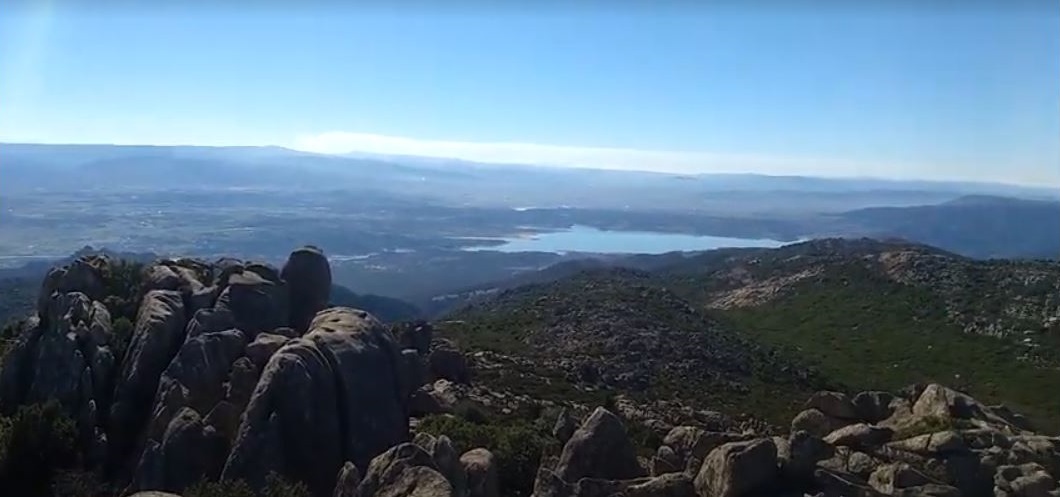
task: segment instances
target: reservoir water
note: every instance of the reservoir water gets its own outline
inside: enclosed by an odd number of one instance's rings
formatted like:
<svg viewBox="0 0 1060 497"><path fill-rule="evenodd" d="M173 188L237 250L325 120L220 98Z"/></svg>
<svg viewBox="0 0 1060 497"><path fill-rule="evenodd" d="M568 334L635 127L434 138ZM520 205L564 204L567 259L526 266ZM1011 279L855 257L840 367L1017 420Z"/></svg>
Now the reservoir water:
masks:
<svg viewBox="0 0 1060 497"><path fill-rule="evenodd" d="M751 247L774 248L790 243L767 239L753 239L652 232L622 231L607 231L585 226L575 226L567 231L534 234L523 237L502 238L506 242L501 245L471 247L467 250L493 250L505 252L554 252L627 253L631 254L638 253L656 254L674 251L696 251L736 247Z"/></svg>

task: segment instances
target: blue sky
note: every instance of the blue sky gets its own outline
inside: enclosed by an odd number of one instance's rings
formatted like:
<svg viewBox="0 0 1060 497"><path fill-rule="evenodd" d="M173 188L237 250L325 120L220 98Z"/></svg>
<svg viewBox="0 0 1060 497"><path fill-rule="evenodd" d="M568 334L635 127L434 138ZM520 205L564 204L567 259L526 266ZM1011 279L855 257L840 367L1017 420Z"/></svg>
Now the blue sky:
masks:
<svg viewBox="0 0 1060 497"><path fill-rule="evenodd" d="M599 8L498 9L470 3L450 11L382 8L339 9L334 3L296 9L272 7L148 9L121 8L115 3L93 11L67 3L9 1L0 12L0 141L233 145L278 145L323 152L362 151L450 156L479 160L689 172L746 172L940 179L967 179L1055 185L1060 183L1060 7L1053 1L991 9L976 1L961 9L911 7L905 2L868 2L861 8L807 2L803 8L739 7L731 1L706 9L676 3L655 11L644 5L609 11Z"/></svg>

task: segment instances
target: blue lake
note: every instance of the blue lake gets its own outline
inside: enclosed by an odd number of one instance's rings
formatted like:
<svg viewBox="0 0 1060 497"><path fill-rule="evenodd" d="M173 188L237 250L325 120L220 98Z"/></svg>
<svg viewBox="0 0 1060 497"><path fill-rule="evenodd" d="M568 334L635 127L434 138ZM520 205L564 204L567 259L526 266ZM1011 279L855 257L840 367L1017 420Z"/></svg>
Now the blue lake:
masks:
<svg viewBox="0 0 1060 497"><path fill-rule="evenodd" d="M606 231L584 226L576 226L566 231L535 234L522 237L504 238L504 245L471 247L467 250L493 250L507 252L526 252L530 251L547 252L636 253L655 254L676 251L696 251L736 247L753 247L774 248L790 243L767 239L751 239L650 232L616 231Z"/></svg>

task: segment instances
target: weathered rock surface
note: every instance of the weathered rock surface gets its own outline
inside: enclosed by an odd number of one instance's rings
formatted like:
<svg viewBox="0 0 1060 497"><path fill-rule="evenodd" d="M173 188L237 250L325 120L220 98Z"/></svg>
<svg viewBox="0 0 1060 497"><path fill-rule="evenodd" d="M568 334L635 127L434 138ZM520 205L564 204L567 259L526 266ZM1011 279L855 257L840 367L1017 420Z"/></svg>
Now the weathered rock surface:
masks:
<svg viewBox="0 0 1060 497"><path fill-rule="evenodd" d="M291 299L290 306L290 326L297 331L304 331L308 329L310 322L317 313L327 307L329 302L332 280L330 265L326 257L318 247L308 246L293 251L289 256L281 272L281 278L288 284Z"/></svg>
<svg viewBox="0 0 1060 497"><path fill-rule="evenodd" d="M468 497L499 497L499 480L497 464L493 453L484 448L477 448L464 453L460 458L460 463L466 475Z"/></svg>
<svg viewBox="0 0 1060 497"><path fill-rule="evenodd" d="M358 487L356 495L363 497L393 497L406 496L433 497L447 497L455 495L449 481L435 469L433 459L422 447L409 443L404 443L393 447L373 459L370 463L363 479Z"/></svg>
<svg viewBox="0 0 1060 497"><path fill-rule="evenodd" d="M276 471L293 480L304 481L315 495L328 495L333 491L338 471L347 460L359 467L367 467L372 458L408 438L407 407L402 393L400 355L393 335L368 313L347 308L331 308L317 314L311 323L309 334L286 344L270 358L251 398L223 474L227 478L243 478L259 489L269 471Z"/></svg>
<svg viewBox="0 0 1060 497"><path fill-rule="evenodd" d="M859 423L841 428L824 437L824 441L835 446L845 446L855 448L870 448L882 445L890 441L894 434L893 430L883 427L879 427L863 423Z"/></svg>
<svg viewBox="0 0 1060 497"><path fill-rule="evenodd" d="M558 477L567 482L576 482L582 478L599 478L615 480L642 477L646 473L637 460L635 449L629 439L625 428L619 418L604 408L597 408L584 422L565 445L555 472Z"/></svg>
<svg viewBox="0 0 1060 497"><path fill-rule="evenodd" d="M116 385L111 413L112 431L112 464L123 464L126 457L132 451L149 416L162 373L184 343L186 319L183 298L179 292L167 290L152 290L146 294L140 306L131 343L128 348Z"/></svg>
<svg viewBox="0 0 1060 497"><path fill-rule="evenodd" d="M792 420L791 427L791 431L805 431L819 437L824 437L833 432L841 428L850 424L850 421L844 420L829 416L816 408L810 408L801 412Z"/></svg>
<svg viewBox="0 0 1060 497"><path fill-rule="evenodd" d="M727 443L711 451L704 462L694 481L695 488L699 495L706 495L720 497L740 497L754 490L770 486L778 474L777 448L772 439L759 439L750 441Z"/></svg>

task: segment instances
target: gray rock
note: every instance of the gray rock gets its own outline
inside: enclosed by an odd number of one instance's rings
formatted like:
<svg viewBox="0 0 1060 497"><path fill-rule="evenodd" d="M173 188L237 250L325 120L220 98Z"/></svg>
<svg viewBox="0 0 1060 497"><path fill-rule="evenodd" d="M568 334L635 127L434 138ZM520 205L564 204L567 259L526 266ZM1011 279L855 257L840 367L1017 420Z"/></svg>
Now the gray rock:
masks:
<svg viewBox="0 0 1060 497"><path fill-rule="evenodd" d="M632 485L625 489L623 493L626 497L696 497L695 488L693 482L688 475L681 473L670 473L653 478L645 482Z"/></svg>
<svg viewBox="0 0 1060 497"><path fill-rule="evenodd" d="M685 471L693 475L697 474L703 461L712 450L726 443L753 439L755 435L712 431L707 431L697 427L687 426L678 426L671 429L664 438L663 444L672 448L674 452L683 462Z"/></svg>
<svg viewBox="0 0 1060 497"><path fill-rule="evenodd" d="M664 474L682 472L685 468L685 461L680 458L671 447L662 444L657 450L650 463L650 472L652 476L660 476Z"/></svg>
<svg viewBox="0 0 1060 497"><path fill-rule="evenodd" d="M400 355L393 337L377 320L365 312L346 308L331 308L317 314L311 323L309 333L286 344L269 359L249 402L223 474L226 479L246 479L254 488L261 488L268 471L275 470L292 480L304 481L315 495L331 494L341 465L349 461L360 467L367 467L372 458L398 443L408 439L408 418L401 385Z"/></svg>
<svg viewBox="0 0 1060 497"><path fill-rule="evenodd" d="M357 494L361 497L371 497L382 494L385 489L393 487L407 470L418 467L425 467L434 470L434 462L429 453L421 447L410 443L402 443L391 448L372 459L357 490ZM444 481L450 492L452 490L447 480L439 473L439 477Z"/></svg>
<svg viewBox="0 0 1060 497"><path fill-rule="evenodd" d="M434 468L450 482L454 495L461 496L465 495L467 491L466 474L460 461L460 457L448 436L441 435L434 438L428 442L429 447L424 447L431 456Z"/></svg>
<svg viewBox="0 0 1060 497"><path fill-rule="evenodd" d="M448 346L433 349L428 356L429 370L433 379L446 379L457 383L470 384L470 373L464 355L459 351Z"/></svg>
<svg viewBox="0 0 1060 497"><path fill-rule="evenodd" d="M826 391L820 391L812 395L805 405L805 409L817 409L829 417L848 420L858 420L859 417L858 412L850 398L847 395L840 392Z"/></svg>
<svg viewBox="0 0 1060 497"><path fill-rule="evenodd" d="M835 446L844 446L856 448L871 448L880 446L890 441L895 432L889 428L879 427L863 423L860 423L839 429L824 437L824 441Z"/></svg>
<svg viewBox="0 0 1060 497"><path fill-rule="evenodd" d="M577 430L579 426L578 422L567 408L563 408L558 415L552 430L553 437L561 443L565 444Z"/></svg>
<svg viewBox="0 0 1060 497"><path fill-rule="evenodd" d="M893 408L891 404L895 399L894 395L888 392L878 391L865 391L857 394L852 401L859 420L871 424L880 422L890 417L893 413Z"/></svg>
<svg viewBox="0 0 1060 497"><path fill-rule="evenodd" d="M152 471L154 467L147 460L154 456L148 454L152 446L159 446L162 455L159 464L169 465L187 458L182 454L174 456L172 452L165 444L164 437L169 437L177 417L182 414L187 418L192 412L196 423L201 424L200 412L213 414L213 420L225 423L219 427L211 427L210 437L201 436L195 441L221 439L222 450L227 450L227 443L231 436L231 421L221 418L222 412L214 413L214 409L225 397L225 382L234 361L242 355L245 345L245 337L237 329L223 332L203 334L186 340L172 361L161 376L151 415L146 431L146 444L141 451L139 467ZM194 462L198 464L211 463L210 467L197 466L196 478L207 474L215 476L219 474L224 463L224 453L219 457L202 457ZM159 488L171 490L184 490L182 485L159 486L160 478L137 475L142 489ZM177 481L186 486L189 482L182 479L167 479L163 481ZM205 431L206 426L199 426L196 433ZM182 431L182 440L187 440L187 434Z"/></svg>
<svg viewBox="0 0 1060 497"><path fill-rule="evenodd" d="M645 475L644 469L640 467L635 450L620 419L605 408L599 407L588 417L565 445L556 468L556 475L565 481L574 482L587 477L617 480L641 477Z"/></svg>
<svg viewBox="0 0 1060 497"><path fill-rule="evenodd" d="M787 445L787 454L777 454L781 459L783 473L790 479L797 480L811 479L818 462L834 456L834 449L820 438L805 431L798 431L790 434Z"/></svg>
<svg viewBox="0 0 1060 497"><path fill-rule="evenodd" d="M300 331L306 331L315 314L328 306L330 295L332 280L330 265L326 257L318 247L308 246L293 251L289 256L281 272L281 278L289 285L291 301L290 306L291 315L290 326L294 329Z"/></svg>
<svg viewBox="0 0 1060 497"><path fill-rule="evenodd" d="M246 348L246 355L252 362L258 370L263 369L273 354L277 351L291 339L288 337L271 333L259 333L254 339Z"/></svg>
<svg viewBox="0 0 1060 497"><path fill-rule="evenodd" d="M468 493L468 497L499 497L499 480L497 464L493 455L490 451L484 448L477 448L464 453L460 458L460 463L466 475Z"/></svg>
<svg viewBox="0 0 1060 497"><path fill-rule="evenodd" d="M793 420L791 424L791 431L805 431L811 434L822 438L835 431L850 424L849 422L828 416L818 409L811 408L800 412Z"/></svg>
<svg viewBox="0 0 1060 497"><path fill-rule="evenodd" d="M111 434L111 463L120 464L135 448L135 443L150 415L161 376L184 342L186 320L183 300L180 292L165 290L152 290L146 294L139 309L132 339L125 356L121 372L117 381L111 413L111 426L116 427Z"/></svg>
<svg viewBox="0 0 1060 497"><path fill-rule="evenodd" d="M740 497L759 488L770 485L778 475L777 447L771 439L760 439L748 441L727 443L715 449L708 455L694 481L694 485L698 494L719 497Z"/></svg>
<svg viewBox="0 0 1060 497"><path fill-rule="evenodd" d="M228 287L224 289L219 298L217 307L230 310L234 316L236 327L252 338L261 332L268 332L289 325L289 291L285 283L277 277L273 279L269 278L276 271L266 266L248 266L244 271L233 274L228 278Z"/></svg>
<svg viewBox="0 0 1060 497"><path fill-rule="evenodd" d="M231 311L226 308L208 308L197 310L187 325L186 334L188 338L194 337L206 333L218 332L236 328L236 323L235 318Z"/></svg>
<svg viewBox="0 0 1060 497"><path fill-rule="evenodd" d="M956 452L963 452L968 450L964 440L958 432L950 431L940 431L942 432L931 433L889 443L888 446L898 449L919 454L928 455L933 455Z"/></svg>
<svg viewBox="0 0 1060 497"><path fill-rule="evenodd" d="M405 349L401 351L402 368L405 380L409 388L408 395L412 395L413 392L422 386L427 383L427 372L422 358L415 349Z"/></svg>
<svg viewBox="0 0 1060 497"><path fill-rule="evenodd" d="M845 475L827 469L819 468L814 472L814 480L816 485L823 493L827 497L884 497L884 494L880 493L863 482Z"/></svg>
<svg viewBox="0 0 1060 497"><path fill-rule="evenodd" d="M183 408L170 422L160 442L150 441L141 459L136 472L135 483L136 488L181 492L188 487L203 479L216 480L225 457L226 444L223 438L211 427L204 423L197 412L189 408Z"/></svg>
<svg viewBox="0 0 1060 497"><path fill-rule="evenodd" d="M395 478L394 482L381 489L373 496L378 497L452 497L456 496L448 481L437 471L427 467L419 466L404 470Z"/></svg>
<svg viewBox="0 0 1060 497"><path fill-rule="evenodd" d="M48 327L47 317L54 313L48 308L53 301L53 294L82 293L89 299L93 301L101 301L105 296L105 287L103 275L110 265L109 259L105 256L82 256L65 266L51 269L43 279L37 302L37 312L43 326Z"/></svg>
<svg viewBox="0 0 1060 497"><path fill-rule="evenodd" d="M361 474L357 467L351 462L347 461L343 466L337 478L336 487L331 497L359 497L357 489L361 481Z"/></svg>
<svg viewBox="0 0 1060 497"><path fill-rule="evenodd" d="M405 323L395 326L394 330L400 344L403 349L413 349L422 355L428 354L433 336L433 328L429 323L422 321Z"/></svg>
<svg viewBox="0 0 1060 497"><path fill-rule="evenodd" d="M894 463L881 466L872 473L869 479L869 484L875 489L886 494L892 494L898 489L921 486L933 483L937 483L919 471L904 463Z"/></svg>

